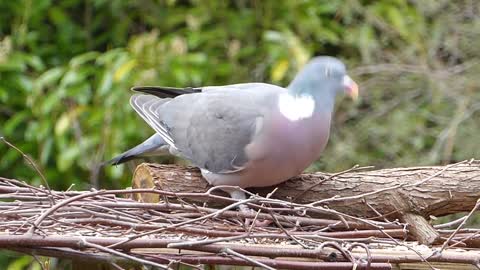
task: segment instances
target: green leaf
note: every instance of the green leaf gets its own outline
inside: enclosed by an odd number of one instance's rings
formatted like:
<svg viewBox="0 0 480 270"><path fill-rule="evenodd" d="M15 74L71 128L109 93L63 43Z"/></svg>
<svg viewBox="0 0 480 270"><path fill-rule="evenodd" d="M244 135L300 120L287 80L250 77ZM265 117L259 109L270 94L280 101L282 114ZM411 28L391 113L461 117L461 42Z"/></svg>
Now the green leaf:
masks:
<svg viewBox="0 0 480 270"><path fill-rule="evenodd" d="M78 156L80 152L80 149L78 145L74 144L75 145L70 145L60 150L60 152L56 158L57 162L57 166L60 172L64 172L71 168L74 163L75 160Z"/></svg>
<svg viewBox="0 0 480 270"><path fill-rule="evenodd" d="M113 78L114 81L117 82L123 79L136 65L136 60L132 59L133 60L130 60L121 65L114 73Z"/></svg>
<svg viewBox="0 0 480 270"><path fill-rule="evenodd" d="M97 92L100 96L104 96L112 87L113 79L113 77L110 71L106 70L104 70L101 77L98 87Z"/></svg>
<svg viewBox="0 0 480 270"><path fill-rule="evenodd" d="M83 54L81 54L71 59L69 65L70 63L70 67L75 68L84 64L88 62L96 59L100 54L100 53L93 51L92 52L88 52Z"/></svg>
<svg viewBox="0 0 480 270"><path fill-rule="evenodd" d="M53 137L50 137L46 139L46 140L41 146L40 156L40 160L41 164L47 164L49 158L50 158L53 148L53 144L54 140Z"/></svg>
<svg viewBox="0 0 480 270"><path fill-rule="evenodd" d="M50 69L45 72L36 79L34 83L36 88L38 89L42 89L48 86L50 86L56 83L61 77L64 73L64 68L60 67L56 67L51 69Z"/></svg>
<svg viewBox="0 0 480 270"><path fill-rule="evenodd" d="M72 121L80 115L85 109L86 108L82 106L78 106L71 110L62 114L58 119L56 122L55 127L55 135L58 136L62 136L69 128L72 124Z"/></svg>
<svg viewBox="0 0 480 270"><path fill-rule="evenodd" d="M4 124L2 128L5 135L13 135L15 130L20 124L25 123L27 118L29 117L30 113L26 111L22 111L17 113L16 113Z"/></svg>
<svg viewBox="0 0 480 270"><path fill-rule="evenodd" d="M274 42L283 42L285 41L285 37L283 34L283 33L276 31L266 31L264 35L264 39L267 41Z"/></svg>
<svg viewBox="0 0 480 270"><path fill-rule="evenodd" d="M335 12L338 12L338 7L339 9L340 2L336 1L324 1L317 3L317 7L316 7L318 14L335 14Z"/></svg>
<svg viewBox="0 0 480 270"><path fill-rule="evenodd" d="M66 97L69 97L74 99L77 104L84 105L85 105L91 101L92 93L90 84L86 82L81 82L79 83L66 88Z"/></svg>
<svg viewBox="0 0 480 270"><path fill-rule="evenodd" d="M83 80L84 79L86 74L85 74L78 69L69 69L62 78L60 82L60 85L63 87L71 85L79 82Z"/></svg>
<svg viewBox="0 0 480 270"><path fill-rule="evenodd" d="M118 179L122 176L123 172L123 168L120 167L122 166L109 166L107 170L107 171L112 178L114 179Z"/></svg>
<svg viewBox="0 0 480 270"><path fill-rule="evenodd" d="M45 69L45 66L40 57L36 55L25 55L25 59L29 66L30 66L36 71L41 71Z"/></svg>
<svg viewBox="0 0 480 270"><path fill-rule="evenodd" d="M277 82L281 81L284 77L289 66L289 64L288 60L284 59L280 59L282 60L277 61L272 68L271 73L271 77L273 82Z"/></svg>
<svg viewBox="0 0 480 270"><path fill-rule="evenodd" d="M50 91L42 101L43 101L40 105L41 114L46 115L52 112L55 107L55 106L59 106L61 104L60 102L62 94L62 90L52 90L54 91Z"/></svg>
<svg viewBox="0 0 480 270"><path fill-rule="evenodd" d="M69 22L68 16L60 6L55 6L51 8L49 14L50 18L54 23L55 24L60 26L61 25Z"/></svg>
<svg viewBox="0 0 480 270"><path fill-rule="evenodd" d="M5 88L1 87L0 88L0 100L2 103L6 103L7 99L8 101L8 95L9 97L7 90Z"/></svg>
<svg viewBox="0 0 480 270"><path fill-rule="evenodd" d="M71 124L71 120L70 113L66 112L68 113L63 113L59 119L57 121L55 125L55 135L58 136L62 136L65 132L70 126Z"/></svg>
<svg viewBox="0 0 480 270"><path fill-rule="evenodd" d="M110 50L104 53L97 58L96 62L101 65L113 64L114 60L118 58L121 55L125 53L126 52L122 49L112 49L114 50Z"/></svg>
<svg viewBox="0 0 480 270"><path fill-rule="evenodd" d="M8 71L21 72L25 71L27 66L26 63L25 59L21 53L16 52L7 57L6 61L0 61L0 72L3 71Z"/></svg>
<svg viewBox="0 0 480 270"><path fill-rule="evenodd" d="M189 63L194 64L202 64L206 63L208 59L206 55L203 53L190 53L192 54L188 54L187 58Z"/></svg>
<svg viewBox="0 0 480 270"><path fill-rule="evenodd" d="M28 256L23 256L19 258L18 258L8 265L7 270L22 270L24 269L32 263L33 259L32 257Z"/></svg>
<svg viewBox="0 0 480 270"><path fill-rule="evenodd" d="M33 86L32 79L28 76L21 74L17 75L19 76L15 76L15 84L16 88L24 92L31 92L33 88Z"/></svg>
<svg viewBox="0 0 480 270"><path fill-rule="evenodd" d="M386 9L387 13L387 16L389 21L394 28L401 36L406 37L408 36L408 32L405 20L405 17L398 8L392 6Z"/></svg>

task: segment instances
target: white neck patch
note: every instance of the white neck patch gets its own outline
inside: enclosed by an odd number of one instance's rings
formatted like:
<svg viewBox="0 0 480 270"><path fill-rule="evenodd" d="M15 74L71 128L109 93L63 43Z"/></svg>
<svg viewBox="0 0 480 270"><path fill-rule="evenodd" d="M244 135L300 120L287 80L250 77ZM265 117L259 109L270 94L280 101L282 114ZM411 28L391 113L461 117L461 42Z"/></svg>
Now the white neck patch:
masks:
<svg viewBox="0 0 480 270"><path fill-rule="evenodd" d="M278 103L278 107L282 115L291 121L295 121L311 117L313 114L315 107L315 103L314 99L310 96L306 95L295 96L288 93L283 93L279 95Z"/></svg>

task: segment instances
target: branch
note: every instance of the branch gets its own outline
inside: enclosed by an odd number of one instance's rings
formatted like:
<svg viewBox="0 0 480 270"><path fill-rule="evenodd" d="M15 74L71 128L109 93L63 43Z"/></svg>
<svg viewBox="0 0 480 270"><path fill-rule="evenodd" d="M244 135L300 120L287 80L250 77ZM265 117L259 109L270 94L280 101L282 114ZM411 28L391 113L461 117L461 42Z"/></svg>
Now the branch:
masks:
<svg viewBox="0 0 480 270"><path fill-rule="evenodd" d="M480 196L480 161L472 160L444 166L401 168L361 172L349 172L333 177L326 173L303 174L277 186L278 190L273 194L271 198L288 201L295 197L298 204L315 204L326 205L330 208L349 215L374 217L379 216L364 203L364 199L376 210L391 218L398 217L405 212L414 212L424 217L435 216L442 216L471 210ZM198 170L192 167L183 167L175 165L162 165L145 163L138 166L134 175L134 188L149 188L156 187L161 190L177 193L204 193L211 188L203 178ZM252 193L264 196L274 188L267 188L255 188L249 189ZM213 206L226 205L227 201L222 202L210 200L206 202ZM405 205L400 205L392 202L392 197L398 197ZM139 201L150 201L144 197L138 196ZM205 197L199 197L199 201L205 202ZM212 194L223 194L218 190ZM160 199L158 194L152 201ZM329 181L321 182L329 177ZM297 198L297 194L303 195ZM321 181L320 185L314 186Z"/></svg>
<svg viewBox="0 0 480 270"><path fill-rule="evenodd" d="M357 172L355 168L336 174L318 173L301 175L279 185L271 198L289 202L294 198L295 203L332 209L335 213L321 212L323 217L335 218L338 213L354 216L380 218L398 219L413 225L410 233L422 243L431 244L440 236L426 219L432 216L442 216L454 213L470 211L475 205L477 200L480 196L480 161L471 160L443 166L387 169ZM197 169L170 165L144 164L137 167L133 180L134 188L156 188L178 194L195 193L200 194L207 191L211 188L201 175ZM204 197L186 199L186 202L199 202L206 203L211 207L222 207L229 202L216 200L208 200ZM160 195L139 195L136 199L146 202L159 202ZM275 187L249 189L252 193L264 196ZM218 190L212 194L222 195ZM175 197L169 199L175 201Z"/></svg>
<svg viewBox="0 0 480 270"><path fill-rule="evenodd" d="M42 255L106 263L117 269L140 264L171 268L178 264L211 264L215 263L285 269L392 269L392 264L412 263L418 267L435 269L439 263L455 263L462 267L479 264L480 250L462 250L462 248L480 248L480 229L468 228L466 222L476 209L475 205L467 209L471 196L477 196L480 163L476 161L466 161L442 167L425 167L370 171L357 167L335 174L306 174L276 187L250 190L248 200L235 200L222 193L219 187L209 187L194 169L174 166L141 165L135 175L134 189L117 190L57 191L31 185L14 179L0 178L0 248L29 253L33 256ZM460 209L470 213L457 221L437 225L435 229L426 221L427 214L454 212ZM245 226L245 218L273 221L267 227ZM255 210L250 213L238 212L236 207L246 205ZM137 177L142 168L148 172L142 177ZM431 246L418 245L413 240L418 240ZM162 171L161 180L155 172ZM133 196L143 202L134 201Z"/></svg>

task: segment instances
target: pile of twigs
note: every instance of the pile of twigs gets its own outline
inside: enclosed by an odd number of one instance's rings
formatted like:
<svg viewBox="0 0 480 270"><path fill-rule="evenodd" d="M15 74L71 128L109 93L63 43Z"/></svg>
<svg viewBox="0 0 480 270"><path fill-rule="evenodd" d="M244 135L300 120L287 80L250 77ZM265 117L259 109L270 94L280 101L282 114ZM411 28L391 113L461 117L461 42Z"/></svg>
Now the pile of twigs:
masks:
<svg viewBox="0 0 480 270"><path fill-rule="evenodd" d="M474 269L479 267L480 253L474 249L480 246L480 230L465 228L465 222L477 208L464 217L455 221L435 226L441 237L433 247L418 245L408 234L409 226L394 220L371 220L350 216L321 206L303 205L251 194L250 198L239 201L212 194L211 190L204 193L187 193L177 194L161 190L145 189L74 191L54 191L47 188L32 186L17 180L0 178L0 248L48 256L100 262L112 265L115 269L124 269L133 264L151 265L163 269L172 269L179 264L189 265L194 269L201 269L202 264L212 264L258 266L268 269L391 269L402 265L402 269L417 269L419 264L434 269L440 265L443 270L449 268ZM220 209L188 203L188 198L231 201L228 207ZM157 193L163 199L158 203L144 203L133 200L132 194ZM241 213L235 208L244 203L252 209L252 213ZM338 219L322 219L316 217L323 213L334 215ZM254 225L267 219L271 224L262 228Z"/></svg>

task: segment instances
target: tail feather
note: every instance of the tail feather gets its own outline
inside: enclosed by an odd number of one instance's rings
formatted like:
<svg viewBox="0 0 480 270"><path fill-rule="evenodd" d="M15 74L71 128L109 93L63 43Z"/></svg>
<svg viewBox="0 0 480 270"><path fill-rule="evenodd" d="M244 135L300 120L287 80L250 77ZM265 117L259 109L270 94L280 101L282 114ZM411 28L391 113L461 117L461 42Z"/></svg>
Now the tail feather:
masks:
<svg viewBox="0 0 480 270"><path fill-rule="evenodd" d="M177 96L187 94L198 93L202 91L201 88L194 88L190 87L182 88L169 87L153 86L137 86L130 89L137 92L147 93L148 94L154 95L160 98L173 98Z"/></svg>
<svg viewBox="0 0 480 270"><path fill-rule="evenodd" d="M161 137L161 136L156 133L140 144L130 149L115 157L110 160L103 163L103 165L116 165L124 163L131 160L141 158L146 156L150 156L159 155L165 152L166 148L168 145Z"/></svg>
<svg viewBox="0 0 480 270"><path fill-rule="evenodd" d="M134 159L140 158L140 156L134 154L129 151L127 151L119 155L104 163L106 165L118 165Z"/></svg>

